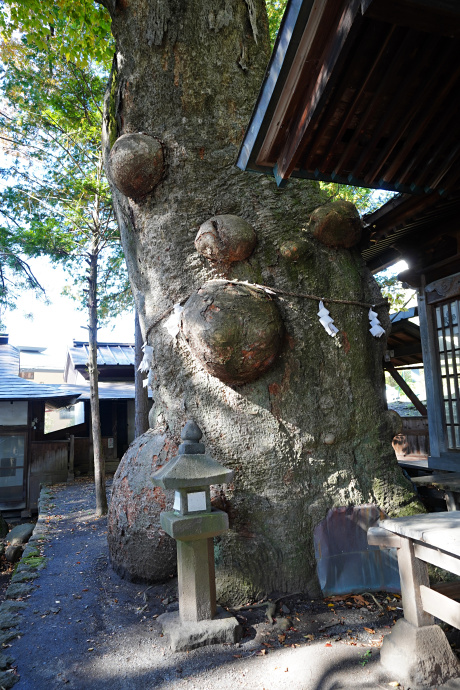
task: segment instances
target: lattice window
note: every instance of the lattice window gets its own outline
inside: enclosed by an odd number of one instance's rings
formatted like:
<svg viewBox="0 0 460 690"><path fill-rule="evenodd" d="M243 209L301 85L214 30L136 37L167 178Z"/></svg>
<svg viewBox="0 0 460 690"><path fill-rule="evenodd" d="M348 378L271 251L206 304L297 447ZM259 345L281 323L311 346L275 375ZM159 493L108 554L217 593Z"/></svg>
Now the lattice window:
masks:
<svg viewBox="0 0 460 690"><path fill-rule="evenodd" d="M447 436L447 442L449 450L455 450L460 449L460 353L459 330L460 300L454 299L447 302L440 304L435 307L439 359L444 413Z"/></svg>

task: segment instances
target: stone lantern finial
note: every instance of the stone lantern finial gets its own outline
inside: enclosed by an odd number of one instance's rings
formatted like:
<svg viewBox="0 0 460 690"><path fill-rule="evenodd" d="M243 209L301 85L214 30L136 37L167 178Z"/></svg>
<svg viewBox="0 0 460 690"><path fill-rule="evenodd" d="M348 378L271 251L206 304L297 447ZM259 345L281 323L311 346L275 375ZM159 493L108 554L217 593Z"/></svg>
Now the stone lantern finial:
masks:
<svg viewBox="0 0 460 690"><path fill-rule="evenodd" d="M193 420L189 420L184 426L181 433L181 438L184 442L179 445L179 455L190 454L204 454L205 450L204 444L199 442L202 437L202 432L198 425Z"/></svg>

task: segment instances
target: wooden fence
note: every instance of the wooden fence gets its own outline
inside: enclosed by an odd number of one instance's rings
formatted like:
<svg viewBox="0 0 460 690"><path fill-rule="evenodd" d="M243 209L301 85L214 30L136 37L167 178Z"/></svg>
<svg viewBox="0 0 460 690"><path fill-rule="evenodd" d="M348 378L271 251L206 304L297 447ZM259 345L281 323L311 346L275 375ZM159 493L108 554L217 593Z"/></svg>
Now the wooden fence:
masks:
<svg viewBox="0 0 460 690"><path fill-rule="evenodd" d="M428 422L427 417L416 416L418 417L402 417L402 428L401 432L393 438L392 444L396 454L398 461L414 461L428 458L429 450Z"/></svg>

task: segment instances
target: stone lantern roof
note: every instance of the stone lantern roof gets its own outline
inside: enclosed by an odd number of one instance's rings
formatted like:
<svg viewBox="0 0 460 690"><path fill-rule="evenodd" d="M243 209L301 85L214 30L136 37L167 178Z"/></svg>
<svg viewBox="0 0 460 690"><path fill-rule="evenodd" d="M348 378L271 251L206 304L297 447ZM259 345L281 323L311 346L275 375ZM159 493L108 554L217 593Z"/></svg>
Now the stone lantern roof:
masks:
<svg viewBox="0 0 460 690"><path fill-rule="evenodd" d="M201 431L195 422L189 421L182 430L181 437L184 441L179 448L179 454L152 476L154 483L164 489L179 489L191 487L202 487L214 484L228 483L233 478L233 471L225 467L204 453L205 447L199 441L202 435Z"/></svg>

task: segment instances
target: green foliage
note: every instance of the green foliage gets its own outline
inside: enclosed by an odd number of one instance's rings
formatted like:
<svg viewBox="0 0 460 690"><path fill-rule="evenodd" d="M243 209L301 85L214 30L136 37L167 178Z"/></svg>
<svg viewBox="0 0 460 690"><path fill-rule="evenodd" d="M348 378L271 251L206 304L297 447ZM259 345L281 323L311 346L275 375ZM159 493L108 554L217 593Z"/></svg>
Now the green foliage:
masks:
<svg viewBox="0 0 460 690"><path fill-rule="evenodd" d="M368 649L367 651L360 655L360 660L359 664L364 667L368 663L371 661L372 651L373 650Z"/></svg>
<svg viewBox="0 0 460 690"><path fill-rule="evenodd" d="M287 4L287 0L266 0L266 5L269 22L270 40L273 48L275 42L279 27Z"/></svg>
<svg viewBox="0 0 460 690"><path fill-rule="evenodd" d="M397 275L392 274L391 269L380 272L374 276L380 287L383 297L388 299L391 313L402 311L407 307L408 303L414 299L416 291L403 288L402 283L398 280Z"/></svg>
<svg viewBox="0 0 460 690"><path fill-rule="evenodd" d="M96 64L84 68L65 60L53 59L50 67L49 52L38 51L21 41L12 40L1 45L1 58L7 68L3 81L3 100L0 112L0 138L9 167L0 171L5 181L0 208L0 306L9 307L14 299L13 285L39 287L26 263L27 258L45 255L67 266L82 305L86 302L83 291L86 286L84 269L90 246L98 255L100 271L100 319L112 316L126 307L130 299L118 232L113 213L109 188L103 175L100 137L102 117L102 102L107 78Z"/></svg>
<svg viewBox="0 0 460 690"><path fill-rule="evenodd" d="M399 396L406 396L399 385L388 372L385 372L385 384L394 389L398 392ZM404 380L409 386L414 385L415 381L412 371L409 369L405 370L401 368L398 372Z"/></svg>
<svg viewBox="0 0 460 690"><path fill-rule="evenodd" d="M376 190L367 188L341 184L320 182L320 186L328 195L331 200L335 198L340 198L354 203L361 215L372 212L378 208L386 201L395 194L381 190Z"/></svg>
<svg viewBox="0 0 460 690"><path fill-rule="evenodd" d="M58 62L69 61L80 67L87 67L94 60L107 68L110 64L114 50L109 12L101 5L91 0L4 0L0 5L0 33L5 42L9 43L15 34L21 34L23 40L28 46L32 47Z"/></svg>

